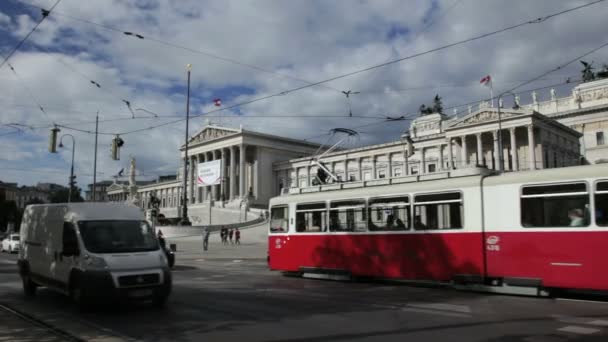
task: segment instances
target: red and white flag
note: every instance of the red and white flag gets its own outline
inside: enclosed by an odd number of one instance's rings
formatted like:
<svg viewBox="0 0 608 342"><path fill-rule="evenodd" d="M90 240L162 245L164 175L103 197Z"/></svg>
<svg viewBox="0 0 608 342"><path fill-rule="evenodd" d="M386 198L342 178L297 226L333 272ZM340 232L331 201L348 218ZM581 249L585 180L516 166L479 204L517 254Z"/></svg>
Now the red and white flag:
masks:
<svg viewBox="0 0 608 342"><path fill-rule="evenodd" d="M221 106L222 102L221 104L221 99L219 98L217 98L212 101L214 101L214 105L218 107Z"/></svg>
<svg viewBox="0 0 608 342"><path fill-rule="evenodd" d="M480 82L483 86L490 86L491 84L491 76L489 75L487 75L481 79Z"/></svg>

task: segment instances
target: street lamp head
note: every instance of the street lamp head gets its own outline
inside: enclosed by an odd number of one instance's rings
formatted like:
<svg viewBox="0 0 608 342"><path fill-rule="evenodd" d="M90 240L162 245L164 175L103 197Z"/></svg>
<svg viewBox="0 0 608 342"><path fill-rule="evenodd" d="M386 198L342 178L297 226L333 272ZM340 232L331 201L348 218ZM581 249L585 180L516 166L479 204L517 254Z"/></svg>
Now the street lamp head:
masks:
<svg viewBox="0 0 608 342"><path fill-rule="evenodd" d="M61 141L59 145L58 146L58 147L63 148L64 146Z"/></svg>

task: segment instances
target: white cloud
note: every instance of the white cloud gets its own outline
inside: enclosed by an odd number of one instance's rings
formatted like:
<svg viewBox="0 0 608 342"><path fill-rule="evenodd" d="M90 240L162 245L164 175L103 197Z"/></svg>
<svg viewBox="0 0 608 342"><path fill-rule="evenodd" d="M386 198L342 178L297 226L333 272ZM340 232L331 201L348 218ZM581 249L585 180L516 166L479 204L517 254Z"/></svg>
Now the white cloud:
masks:
<svg viewBox="0 0 608 342"><path fill-rule="evenodd" d="M461 1L447 13L441 12L454 4L454 0L428 1L260 1L98 1L87 3L66 0L62 2L11 61L23 82L18 81L5 67L0 72L0 91L4 107L0 123L16 122L36 126L47 126L54 122L89 131L94 130L94 113L99 109L102 120L127 118L131 115L121 99L129 99L135 108L141 107L165 115L184 115L186 65L192 63L192 114L212 110L211 98L222 95L225 105L249 100L306 84L161 44L155 38L236 60L311 81L316 81L433 48L582 4L582 1ZM339 90L360 90L350 101L355 116L396 116L415 112L421 103L430 103L436 92L442 95L446 107L487 97L487 90L478 86L478 79L489 72L494 78L497 91L531 77L604 42L604 19L608 13L608 6L600 4L586 9L481 40L329 83L325 85ZM290 137L305 138L322 135L334 127L357 127L381 122L377 119L347 117L349 107L343 94L324 87L315 87L247 105L224 114L223 123ZM129 156L134 156L146 174L179 168L178 148L183 140L184 121L161 128L125 136L121 162L109 159L110 135L100 135L98 169L107 177L127 165ZM0 166L33 167L36 157L44 166L64 170L69 162L69 150L50 157L46 152L47 129L40 129L26 134L0 136L0 144L12 144L16 157L0 154ZM62 133L74 134L77 142L76 168L81 184L90 183L93 163L93 135L63 128ZM360 143L376 143L394 139L408 126L407 122L362 127ZM124 132L174 120L167 118L112 121L102 121L99 130L105 133ZM28 8L27 12L12 16L12 39L23 37L39 18ZM143 40L70 19L67 15L145 35ZM1 177L31 184L43 177L39 174L3 172ZM580 66L574 65L555 74L577 76ZM589 57L599 63L608 59L606 50ZM205 123L201 117L191 121L191 133ZM408 33L389 39L389 32L396 29ZM42 103L48 114L48 119L36 107L36 102ZM266 118L267 115L298 115L294 118ZM37 4L47 8L54 2L38 0ZM89 83L91 79L103 85L101 91ZM553 78L535 85L549 84L558 80ZM51 55L35 47L53 50ZM0 25L7 20L0 13ZM238 93L246 87L250 92ZM59 178L54 172L47 176Z"/></svg>

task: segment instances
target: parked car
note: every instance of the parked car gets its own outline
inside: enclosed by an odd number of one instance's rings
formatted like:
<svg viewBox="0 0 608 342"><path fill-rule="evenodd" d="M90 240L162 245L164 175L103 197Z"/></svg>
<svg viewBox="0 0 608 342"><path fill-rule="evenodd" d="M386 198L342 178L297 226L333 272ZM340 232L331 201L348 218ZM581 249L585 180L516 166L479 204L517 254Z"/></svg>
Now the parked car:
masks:
<svg viewBox="0 0 608 342"><path fill-rule="evenodd" d="M152 228L148 225L140 208L124 204L108 203L73 203L69 204L52 204L30 205L26 207L22 221L21 232L23 247L19 253L18 264L25 296L34 296L38 286L44 286L70 296L81 307L93 303L111 302L115 299L122 301L132 301L149 300L160 306L164 305L170 294L172 286L172 279L168 261L165 252L161 248Z"/></svg>
<svg viewBox="0 0 608 342"><path fill-rule="evenodd" d="M20 243L20 235L18 234L10 234L4 240L3 239L1 244L0 249L3 252L13 253L19 251Z"/></svg>

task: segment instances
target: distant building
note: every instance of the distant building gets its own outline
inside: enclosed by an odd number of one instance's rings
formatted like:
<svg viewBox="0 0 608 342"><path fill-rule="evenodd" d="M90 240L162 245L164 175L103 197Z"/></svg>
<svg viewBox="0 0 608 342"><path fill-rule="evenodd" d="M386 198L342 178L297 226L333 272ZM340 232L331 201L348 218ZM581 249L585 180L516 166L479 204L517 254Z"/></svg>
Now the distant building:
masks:
<svg viewBox="0 0 608 342"><path fill-rule="evenodd" d="M0 181L0 201L14 201L19 209L23 209L26 205L32 201L37 200L47 203L49 202L49 198L51 193L58 190L65 189L63 186L50 183L39 183L35 186L23 186L19 187L17 183L4 183Z"/></svg>
<svg viewBox="0 0 608 342"><path fill-rule="evenodd" d="M531 94L532 103L520 104L518 94L515 109L500 108L500 121L498 109L485 101L463 113L449 116L437 113L420 116L404 128L405 133L394 141L351 149L335 151L326 155L322 162L343 182L361 182L412 176L480 166L495 170L502 164L505 172L513 172L562 167L591 163L608 162L608 78L583 83L574 87L570 96L557 98L554 89L548 92L544 100L535 92ZM190 217L199 217L198 222L205 222L209 206L240 209L245 202L248 206L266 207L269 199L294 188L312 187L318 168L310 161L320 145L304 141L240 129L207 125L190 139L188 155L192 167L188 169L186 190ZM178 217L181 211L184 171L180 169L178 177L139 187L143 207L148 208L150 195L154 195L161 200L161 212L168 217ZM198 164L221 159L222 182L218 185L201 187L196 186ZM112 190L112 200L127 199L124 189L118 187ZM184 146L180 146L181 156L184 157Z"/></svg>

